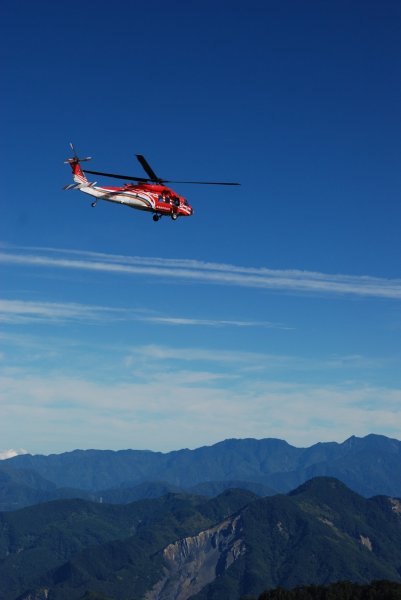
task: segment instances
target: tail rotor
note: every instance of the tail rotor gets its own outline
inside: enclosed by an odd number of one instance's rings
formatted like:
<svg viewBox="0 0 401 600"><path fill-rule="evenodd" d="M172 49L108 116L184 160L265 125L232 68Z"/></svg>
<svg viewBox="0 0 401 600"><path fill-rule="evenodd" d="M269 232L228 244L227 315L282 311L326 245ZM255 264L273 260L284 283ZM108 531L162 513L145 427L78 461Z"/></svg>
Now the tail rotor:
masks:
<svg viewBox="0 0 401 600"><path fill-rule="evenodd" d="M69 143L71 149L73 153L73 157L64 161L65 164L69 164L74 163L78 164L81 162L88 161L92 159L92 157L79 158L79 157L72 142Z"/></svg>
<svg viewBox="0 0 401 600"><path fill-rule="evenodd" d="M93 157L87 157L81 158L79 157L73 144L71 142L69 144L73 154L73 157L68 159L63 162L69 164L72 170L73 176L74 184L70 184L64 187L65 190L74 189L80 189L83 187L93 187L96 183L90 183L81 168L80 163L84 161L89 161Z"/></svg>

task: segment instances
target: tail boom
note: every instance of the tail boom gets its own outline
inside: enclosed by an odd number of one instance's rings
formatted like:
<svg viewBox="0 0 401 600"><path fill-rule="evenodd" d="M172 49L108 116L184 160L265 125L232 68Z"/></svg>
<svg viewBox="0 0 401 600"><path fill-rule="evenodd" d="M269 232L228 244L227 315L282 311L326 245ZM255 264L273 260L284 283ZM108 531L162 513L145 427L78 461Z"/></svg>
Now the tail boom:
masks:
<svg viewBox="0 0 401 600"><path fill-rule="evenodd" d="M88 185L90 183L89 182L86 176L83 172L80 166L80 160L75 158L71 159L68 159L66 162L70 164L72 170L73 176L73 180L78 184L84 184Z"/></svg>

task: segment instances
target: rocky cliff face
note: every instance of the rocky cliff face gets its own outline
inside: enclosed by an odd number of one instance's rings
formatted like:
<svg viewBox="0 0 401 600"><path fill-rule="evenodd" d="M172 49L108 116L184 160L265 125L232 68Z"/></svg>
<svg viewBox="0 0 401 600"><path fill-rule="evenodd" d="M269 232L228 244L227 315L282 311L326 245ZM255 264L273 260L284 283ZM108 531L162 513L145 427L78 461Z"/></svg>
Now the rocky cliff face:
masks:
<svg viewBox="0 0 401 600"><path fill-rule="evenodd" d="M229 518L216 526L201 532L195 536L182 539L168 546L163 550L164 568L164 575L146 595L144 600L186 600L198 592L222 573L236 560L245 553L245 545L243 539L241 517L237 515Z"/></svg>

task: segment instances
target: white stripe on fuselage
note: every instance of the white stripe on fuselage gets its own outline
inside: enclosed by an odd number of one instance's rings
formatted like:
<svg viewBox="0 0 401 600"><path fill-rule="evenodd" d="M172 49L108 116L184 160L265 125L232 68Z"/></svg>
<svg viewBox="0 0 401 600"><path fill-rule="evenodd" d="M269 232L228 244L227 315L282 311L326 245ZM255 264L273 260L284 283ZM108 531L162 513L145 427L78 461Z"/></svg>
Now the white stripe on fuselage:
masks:
<svg viewBox="0 0 401 600"><path fill-rule="evenodd" d="M88 186L89 187L80 187L80 191L87 194L106 201L123 204L137 208L144 209L154 209L157 204L150 194L145 192L140 194L136 192L120 190L119 191L115 191L109 188L104 188L97 186L92 187Z"/></svg>

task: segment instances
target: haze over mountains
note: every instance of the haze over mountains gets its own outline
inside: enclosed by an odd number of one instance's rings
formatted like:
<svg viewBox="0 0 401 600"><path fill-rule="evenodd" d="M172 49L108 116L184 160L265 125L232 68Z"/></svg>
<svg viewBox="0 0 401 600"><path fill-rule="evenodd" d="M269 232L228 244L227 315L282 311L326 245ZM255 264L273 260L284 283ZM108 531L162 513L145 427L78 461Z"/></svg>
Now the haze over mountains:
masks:
<svg viewBox="0 0 401 600"><path fill-rule="evenodd" d="M185 449L167 453L133 450L110 451L104 450L78 450L57 455L20 455L0 462L0 510L10 510L53 499L78 497L90 500L118 503L130 502L144 498L158 497L169 492L187 491L212 496L217 495L226 489L235 487L249 490L261 496L288 491L317 476L337 477L353 490L366 497L381 494L401 497L401 441L372 434L362 438L352 437L341 443L331 442L319 443L307 448L297 448L280 439L232 439L193 450Z"/></svg>

